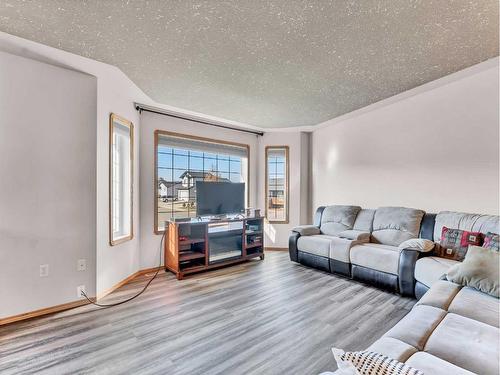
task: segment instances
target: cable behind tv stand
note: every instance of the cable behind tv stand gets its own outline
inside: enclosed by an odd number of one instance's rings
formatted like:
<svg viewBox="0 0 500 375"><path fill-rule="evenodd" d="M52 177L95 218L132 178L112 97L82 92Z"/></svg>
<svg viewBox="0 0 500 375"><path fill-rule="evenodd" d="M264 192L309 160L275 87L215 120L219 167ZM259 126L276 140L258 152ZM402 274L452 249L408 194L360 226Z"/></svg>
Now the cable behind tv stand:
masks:
<svg viewBox="0 0 500 375"><path fill-rule="evenodd" d="M262 217L251 218L241 217L210 219L194 219L182 222L168 221L166 225L165 256L165 269L174 273L179 280L189 274L206 271L211 269L242 262L258 257L264 260L263 221Z"/></svg>

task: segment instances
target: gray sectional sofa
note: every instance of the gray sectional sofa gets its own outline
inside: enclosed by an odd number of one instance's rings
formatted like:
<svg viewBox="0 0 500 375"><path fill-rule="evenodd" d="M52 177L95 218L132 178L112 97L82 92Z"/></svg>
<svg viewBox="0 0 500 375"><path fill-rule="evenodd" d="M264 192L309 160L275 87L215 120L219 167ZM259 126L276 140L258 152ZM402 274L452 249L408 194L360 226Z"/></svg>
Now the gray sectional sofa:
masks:
<svg viewBox="0 0 500 375"><path fill-rule="evenodd" d="M412 366L427 375L469 375L474 374L499 375L499 340L500 336L499 323L499 303L498 299L468 287L463 287L444 280L434 281L430 289L405 317L366 350L383 354Z"/></svg>
<svg viewBox="0 0 500 375"><path fill-rule="evenodd" d="M292 261L333 273L339 274L376 285L404 295L421 297L434 283L439 280L456 261L439 257L433 252L427 252L414 248L402 248L400 244L410 239L421 238L439 243L442 227L446 227L486 233L490 231L498 233L499 216L470 214L445 211L435 214L430 214L418 209L399 207L383 207L376 209L363 209L358 206L333 205L317 208L313 225L300 226L293 229L289 239L289 254Z"/></svg>
<svg viewBox="0 0 500 375"><path fill-rule="evenodd" d="M290 260L330 272L340 274L387 288L405 295L414 295L420 300L405 317L373 344L365 350L382 354L418 369L427 375L467 375L476 374L499 375L500 332L499 325L499 302L497 298L468 287L463 287L446 280L445 274L457 261L438 256L440 239L443 226L450 228L484 233L500 231L499 216L483 215L444 211L437 214L426 214L422 210L398 207L383 207L376 210L369 210L354 206L330 206L318 208L313 225L293 228L289 241ZM427 239L435 243L435 249L427 252L417 249L400 246L404 241L413 238Z"/></svg>

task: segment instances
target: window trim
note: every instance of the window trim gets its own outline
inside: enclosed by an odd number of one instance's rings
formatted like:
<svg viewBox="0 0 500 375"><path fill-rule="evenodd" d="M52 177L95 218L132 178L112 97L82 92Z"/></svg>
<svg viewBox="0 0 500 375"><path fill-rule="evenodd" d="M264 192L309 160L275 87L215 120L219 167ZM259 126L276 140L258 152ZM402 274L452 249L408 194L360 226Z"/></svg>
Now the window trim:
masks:
<svg viewBox="0 0 500 375"><path fill-rule="evenodd" d="M246 207L249 207L250 185L250 146L246 144L210 138L162 130L154 130L154 168L153 187L154 215L153 226L154 224L153 230L154 234L159 235L163 234L166 231L158 230L158 201L157 197L158 191L158 145L160 136L171 136L195 140L241 147L246 149L247 153L246 184L247 184L245 202Z"/></svg>
<svg viewBox="0 0 500 375"><path fill-rule="evenodd" d="M133 205L134 193L133 189L134 181L134 126L132 122L114 113L110 113L109 122L109 164L108 168L109 180L108 179L109 187L109 194L108 198L109 204L109 246L115 246L133 239L134 235L134 226L133 217L134 203ZM112 188L113 180L113 154L112 150L113 140L113 122L117 122L129 128L130 136L130 234L115 240L113 237L113 215L112 211L113 207L113 186Z"/></svg>
<svg viewBox="0 0 500 375"><path fill-rule="evenodd" d="M269 145L265 147L265 215L266 219L269 223L278 224L289 224L289 204L290 200L289 187L289 145ZM270 220L268 217L268 189L269 185L268 176L268 159L269 151L274 149L285 150L285 171L286 175L285 182L286 205L285 216L285 220Z"/></svg>

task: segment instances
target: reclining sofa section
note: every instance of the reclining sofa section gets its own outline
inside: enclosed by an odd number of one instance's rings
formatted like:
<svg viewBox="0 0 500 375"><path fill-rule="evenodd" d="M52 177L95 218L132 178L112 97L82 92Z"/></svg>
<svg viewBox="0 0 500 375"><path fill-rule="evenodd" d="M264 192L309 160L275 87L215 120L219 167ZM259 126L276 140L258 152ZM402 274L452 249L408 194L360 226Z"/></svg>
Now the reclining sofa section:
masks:
<svg viewBox="0 0 500 375"><path fill-rule="evenodd" d="M449 211L442 211L435 216L435 223L430 232L422 237L433 240L438 248L443 227L453 228L462 230L482 233L484 235L489 232L498 233L500 228L500 217L496 215L475 214ZM415 265L414 276L416 281L415 286L415 295L419 300L427 291L431 286L441 280L447 272L449 268L458 263L460 261L440 257L434 252L430 253L426 253L424 257L420 256Z"/></svg>
<svg viewBox="0 0 500 375"><path fill-rule="evenodd" d="M383 207L376 209L363 209L358 206L344 206L337 205L317 208L313 225L295 227L289 239L289 253L292 261L329 272L340 274L406 295L413 296L415 287L414 270L416 262L423 254L417 249L400 249L399 245L409 239L418 238L433 239L435 214L425 214L422 210L400 207Z"/></svg>

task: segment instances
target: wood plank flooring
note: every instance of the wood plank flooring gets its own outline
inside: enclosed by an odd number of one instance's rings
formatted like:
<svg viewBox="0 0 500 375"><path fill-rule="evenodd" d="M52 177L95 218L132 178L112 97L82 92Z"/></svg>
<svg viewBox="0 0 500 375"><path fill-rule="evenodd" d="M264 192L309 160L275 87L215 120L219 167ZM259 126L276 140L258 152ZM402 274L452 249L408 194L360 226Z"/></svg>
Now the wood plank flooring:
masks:
<svg viewBox="0 0 500 375"><path fill-rule="evenodd" d="M416 300L405 298L359 283L312 269L290 262L286 252L268 252L264 261L255 260L244 264L192 276L178 282L172 274L161 272L145 293L135 300L120 306L108 309L86 306L44 317L0 327L0 374L204 374L315 374L337 368L330 350L332 346L350 350L365 349L398 321L411 309ZM109 303L123 299L139 291L149 275L136 279L104 299L102 303Z"/></svg>

